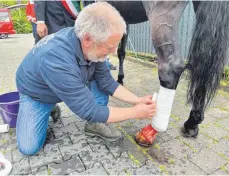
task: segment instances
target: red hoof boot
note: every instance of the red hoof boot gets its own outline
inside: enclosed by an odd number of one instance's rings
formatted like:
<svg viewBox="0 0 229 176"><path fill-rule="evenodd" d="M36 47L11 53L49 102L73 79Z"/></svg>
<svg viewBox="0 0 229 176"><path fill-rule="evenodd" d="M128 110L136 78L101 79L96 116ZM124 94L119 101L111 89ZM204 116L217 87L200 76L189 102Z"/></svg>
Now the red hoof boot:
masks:
<svg viewBox="0 0 229 176"><path fill-rule="evenodd" d="M149 125L145 127L139 132L137 132L136 136L134 138L137 144L141 145L139 146L147 147L147 148L153 145L153 143L156 138L157 132L151 125L150 123Z"/></svg>

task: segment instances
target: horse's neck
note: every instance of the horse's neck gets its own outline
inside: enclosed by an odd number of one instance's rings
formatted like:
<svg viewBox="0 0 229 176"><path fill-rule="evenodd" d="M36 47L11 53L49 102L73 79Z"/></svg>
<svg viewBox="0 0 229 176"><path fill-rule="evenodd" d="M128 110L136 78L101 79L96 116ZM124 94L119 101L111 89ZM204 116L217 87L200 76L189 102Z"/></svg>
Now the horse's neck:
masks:
<svg viewBox="0 0 229 176"><path fill-rule="evenodd" d="M156 15L160 16L164 15L165 16L169 14L170 15L172 14L174 16L180 16L177 18L181 18L180 17L183 12L185 8L188 3L187 1L142 1L144 8L148 17L152 14L156 14Z"/></svg>

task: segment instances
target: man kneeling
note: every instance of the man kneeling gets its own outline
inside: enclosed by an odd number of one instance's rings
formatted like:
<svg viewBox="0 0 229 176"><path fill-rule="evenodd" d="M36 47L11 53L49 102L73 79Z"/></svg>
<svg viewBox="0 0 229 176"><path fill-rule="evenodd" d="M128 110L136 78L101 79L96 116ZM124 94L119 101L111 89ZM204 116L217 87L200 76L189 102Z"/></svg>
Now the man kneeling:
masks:
<svg viewBox="0 0 229 176"><path fill-rule="evenodd" d="M150 96L138 97L120 85L113 79L105 62L108 54L115 52L120 41L123 35L126 31L126 25L123 19L117 10L107 3L103 2L98 2L84 8L80 13L75 23L75 27L66 28L58 32L45 37L34 46L24 59L17 70L16 77L17 88L20 93L20 105L16 128L17 140L19 151L26 155L33 155L37 153L44 144L46 137L49 118L51 112L56 103L63 102L77 115L81 118L90 122L90 129L85 130L89 134L91 131L96 134L96 130L101 130L97 124L104 124L107 122L116 122L134 118L145 118L152 117L157 109ZM91 78L96 81L99 89L108 94L125 102L135 105L129 108L118 108L99 105L87 85Z"/></svg>

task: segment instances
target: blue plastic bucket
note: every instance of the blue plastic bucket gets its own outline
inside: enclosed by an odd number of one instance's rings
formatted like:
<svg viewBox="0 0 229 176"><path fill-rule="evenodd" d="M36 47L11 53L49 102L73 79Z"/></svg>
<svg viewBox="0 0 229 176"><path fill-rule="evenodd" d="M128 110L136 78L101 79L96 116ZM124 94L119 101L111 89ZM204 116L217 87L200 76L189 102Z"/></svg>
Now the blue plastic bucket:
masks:
<svg viewBox="0 0 229 176"><path fill-rule="evenodd" d="M16 123L19 109L19 103L20 99L19 96L19 92L11 92L4 94L0 95L0 115L2 118L5 124L8 124L10 128L14 128L16 127Z"/></svg>

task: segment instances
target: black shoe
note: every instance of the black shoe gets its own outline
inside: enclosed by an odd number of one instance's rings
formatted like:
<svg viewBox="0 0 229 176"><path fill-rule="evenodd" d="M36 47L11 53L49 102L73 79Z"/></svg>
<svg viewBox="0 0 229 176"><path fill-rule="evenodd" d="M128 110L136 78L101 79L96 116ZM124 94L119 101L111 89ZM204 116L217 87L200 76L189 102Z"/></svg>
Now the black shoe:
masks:
<svg viewBox="0 0 229 176"><path fill-rule="evenodd" d="M57 105L55 105L55 106L51 112L50 116L52 117L54 123L56 123L58 120L59 117L60 119L61 115L61 110L59 106Z"/></svg>

